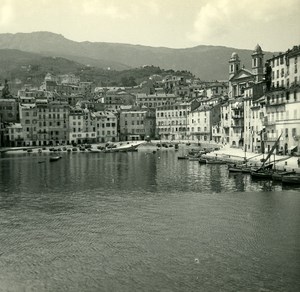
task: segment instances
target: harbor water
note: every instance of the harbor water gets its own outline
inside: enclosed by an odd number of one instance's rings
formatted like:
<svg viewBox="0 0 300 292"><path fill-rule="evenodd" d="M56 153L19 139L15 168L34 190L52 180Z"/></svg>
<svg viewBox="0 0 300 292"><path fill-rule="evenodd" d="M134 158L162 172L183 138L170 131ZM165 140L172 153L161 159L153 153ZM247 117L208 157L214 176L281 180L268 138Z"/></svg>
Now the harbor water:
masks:
<svg viewBox="0 0 300 292"><path fill-rule="evenodd" d="M155 152L145 151L122 153L61 153L62 159L49 163L49 154L39 153L1 154L0 166L0 291L300 291L300 189L283 187L268 181L252 181L248 174L229 174L226 165L201 165L197 161L177 160L178 153L173 150Z"/></svg>

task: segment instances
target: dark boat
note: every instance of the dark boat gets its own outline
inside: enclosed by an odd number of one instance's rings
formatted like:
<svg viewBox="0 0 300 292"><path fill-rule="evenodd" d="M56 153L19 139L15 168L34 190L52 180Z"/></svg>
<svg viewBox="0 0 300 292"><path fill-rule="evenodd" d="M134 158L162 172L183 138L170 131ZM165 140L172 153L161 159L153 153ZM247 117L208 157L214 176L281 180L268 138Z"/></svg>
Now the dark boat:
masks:
<svg viewBox="0 0 300 292"><path fill-rule="evenodd" d="M51 156L50 158L50 162L58 161L58 160L62 158L61 156Z"/></svg>
<svg viewBox="0 0 300 292"><path fill-rule="evenodd" d="M252 173L250 172L254 170L250 167L245 165L231 165L228 167L228 171L231 172L246 173Z"/></svg>
<svg viewBox="0 0 300 292"><path fill-rule="evenodd" d="M229 166L231 167L228 167L228 171L231 172L235 172L242 173L243 171L242 167L233 166Z"/></svg>
<svg viewBox="0 0 300 292"><path fill-rule="evenodd" d="M252 178L261 179L268 179L268 180L272 179L272 176L273 172L271 171L267 171L262 170L258 171L251 171L251 176Z"/></svg>
<svg viewBox="0 0 300 292"><path fill-rule="evenodd" d="M177 159L180 160L185 160L189 159L189 156L185 155L183 156L178 156Z"/></svg>
<svg viewBox="0 0 300 292"><path fill-rule="evenodd" d="M282 181L283 176L285 176L295 174L295 172L293 171L283 171L281 172L274 172L272 175L272 180L278 181Z"/></svg>
<svg viewBox="0 0 300 292"><path fill-rule="evenodd" d="M222 160L212 159L206 159L206 163L209 164L227 164L227 162Z"/></svg>
<svg viewBox="0 0 300 292"><path fill-rule="evenodd" d="M203 158L200 157L198 161L200 164L206 164L207 162L207 160Z"/></svg>
<svg viewBox="0 0 300 292"><path fill-rule="evenodd" d="M200 157L196 156L191 156L187 158L189 159L187 160L192 161L199 161Z"/></svg>
<svg viewBox="0 0 300 292"><path fill-rule="evenodd" d="M282 183L285 184L295 184L300 185L300 174L294 174L296 175L292 175L282 176Z"/></svg>

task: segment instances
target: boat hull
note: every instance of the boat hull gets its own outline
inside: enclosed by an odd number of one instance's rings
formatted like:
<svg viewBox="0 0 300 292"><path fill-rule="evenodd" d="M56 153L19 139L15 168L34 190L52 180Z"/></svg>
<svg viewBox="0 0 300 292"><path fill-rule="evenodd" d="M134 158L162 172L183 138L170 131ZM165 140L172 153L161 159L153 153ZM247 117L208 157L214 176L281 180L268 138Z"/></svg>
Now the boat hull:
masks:
<svg viewBox="0 0 300 292"><path fill-rule="evenodd" d="M265 172L261 172L251 171L251 177L257 179L268 179L268 180L272 179L272 173Z"/></svg>
<svg viewBox="0 0 300 292"><path fill-rule="evenodd" d="M295 184L300 185L300 175L288 175L286 176L282 176L282 183L287 184Z"/></svg>

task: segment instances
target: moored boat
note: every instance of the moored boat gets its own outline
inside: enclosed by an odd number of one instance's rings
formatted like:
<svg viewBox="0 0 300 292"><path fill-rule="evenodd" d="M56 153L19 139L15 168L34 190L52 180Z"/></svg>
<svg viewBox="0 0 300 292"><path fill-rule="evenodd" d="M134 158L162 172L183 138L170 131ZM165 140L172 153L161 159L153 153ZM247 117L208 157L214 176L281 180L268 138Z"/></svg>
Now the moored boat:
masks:
<svg viewBox="0 0 300 292"><path fill-rule="evenodd" d="M261 179L272 179L272 176L273 172L271 171L251 171L251 176L252 178Z"/></svg>
<svg viewBox="0 0 300 292"><path fill-rule="evenodd" d="M188 155L183 155L185 156L178 156L177 159L180 160L188 160L189 159Z"/></svg>
<svg viewBox="0 0 300 292"><path fill-rule="evenodd" d="M295 175L290 175L282 176L282 183L287 184L296 184L300 185L300 174L293 174Z"/></svg>
<svg viewBox="0 0 300 292"><path fill-rule="evenodd" d="M227 164L227 162L222 160L212 159L206 159L206 164Z"/></svg>
<svg viewBox="0 0 300 292"><path fill-rule="evenodd" d="M203 158L200 157L198 160L199 163L202 164L206 164L207 162L207 160Z"/></svg>
<svg viewBox="0 0 300 292"><path fill-rule="evenodd" d="M231 172L247 173L251 173L252 170L253 172L253 168L249 167L251 166L241 165L229 165L228 167L228 171Z"/></svg>
<svg viewBox="0 0 300 292"><path fill-rule="evenodd" d="M274 172L272 175L272 180L278 181L282 181L283 176L285 176L295 174L295 172L293 171L282 171L280 172Z"/></svg>
<svg viewBox="0 0 300 292"><path fill-rule="evenodd" d="M50 162L53 162L58 160L62 158L61 156L51 156L50 158Z"/></svg>
<svg viewBox="0 0 300 292"><path fill-rule="evenodd" d="M92 148L90 148L89 152L94 153L99 153L103 152L103 150Z"/></svg>
<svg viewBox="0 0 300 292"><path fill-rule="evenodd" d="M195 156L196 157L191 156L187 158L189 159L187 160L192 161L199 161L199 157Z"/></svg>

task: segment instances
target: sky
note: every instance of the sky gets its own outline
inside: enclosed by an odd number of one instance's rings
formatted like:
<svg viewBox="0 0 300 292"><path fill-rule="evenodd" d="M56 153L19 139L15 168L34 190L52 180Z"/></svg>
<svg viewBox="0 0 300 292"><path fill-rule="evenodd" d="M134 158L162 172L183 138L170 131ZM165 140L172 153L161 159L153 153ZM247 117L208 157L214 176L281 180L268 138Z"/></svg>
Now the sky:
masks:
<svg viewBox="0 0 300 292"><path fill-rule="evenodd" d="M43 31L48 31L60 34L69 39L76 41L108 42L136 44L158 47L185 48L200 45L217 45L245 49L253 49L258 42L264 51L285 51L295 45L300 45L300 0L162 0L0 0L0 33L9 33Z"/></svg>

